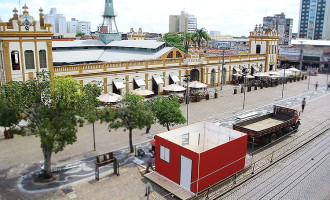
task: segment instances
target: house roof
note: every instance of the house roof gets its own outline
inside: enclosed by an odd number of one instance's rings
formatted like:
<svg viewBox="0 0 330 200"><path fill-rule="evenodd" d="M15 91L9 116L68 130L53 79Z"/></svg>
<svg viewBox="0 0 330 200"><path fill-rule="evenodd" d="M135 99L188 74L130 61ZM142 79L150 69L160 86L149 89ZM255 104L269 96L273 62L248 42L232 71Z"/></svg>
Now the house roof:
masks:
<svg viewBox="0 0 330 200"><path fill-rule="evenodd" d="M68 63L91 62L97 62L95 61L104 62L112 62L123 61L142 60L157 59L171 50L175 47L166 47L157 52L130 51L110 49L105 50L95 49L96 50L91 49L81 50L69 50L53 51L53 63Z"/></svg>
<svg viewBox="0 0 330 200"><path fill-rule="evenodd" d="M146 48L155 49L159 47L164 44L164 42L160 42L155 40L123 40L119 41L113 41L106 45L109 46L127 47L142 48Z"/></svg>
<svg viewBox="0 0 330 200"><path fill-rule="evenodd" d="M199 123L194 124L163 133L157 134L157 137L160 137L186 148L197 153L201 153L208 150L221 145L229 142L238 138L245 136L246 134L229 128L217 125L213 123L204 121Z"/></svg>

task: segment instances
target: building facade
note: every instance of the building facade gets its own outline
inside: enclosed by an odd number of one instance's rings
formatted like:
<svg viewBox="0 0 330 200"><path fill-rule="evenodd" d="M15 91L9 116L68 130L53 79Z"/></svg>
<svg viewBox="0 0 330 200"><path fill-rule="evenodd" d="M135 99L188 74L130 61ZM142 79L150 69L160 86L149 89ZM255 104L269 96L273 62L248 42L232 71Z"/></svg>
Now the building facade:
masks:
<svg viewBox="0 0 330 200"><path fill-rule="evenodd" d="M53 28L52 31L54 33L66 33L67 31L67 26L66 17L61 14L57 14L57 9L52 7L49 14L45 14L45 20L46 22L51 24Z"/></svg>
<svg viewBox="0 0 330 200"><path fill-rule="evenodd" d="M37 21L31 16L29 14L27 6L23 6L24 11L22 15L18 15L18 11L14 8L13 13L14 11L13 17L7 22L0 22L0 85L10 81L25 81L36 77L36 73L43 70L50 71L53 73L52 42L51 38L53 34L51 28L51 24L46 24L42 8L41 10L40 8L39 21Z"/></svg>
<svg viewBox="0 0 330 200"><path fill-rule="evenodd" d="M282 45L289 45L291 42L292 37L292 33L293 19L289 18L285 18L285 14L283 13L279 14L275 14L274 16L268 16L263 18L263 24L264 30L266 30L272 27L276 27L275 28L280 35L279 44Z"/></svg>
<svg viewBox="0 0 330 200"><path fill-rule="evenodd" d="M310 39L315 40L325 39L330 40L330 0L301 0L300 5L300 15L298 31L299 31L299 38L306 38Z"/></svg>
<svg viewBox="0 0 330 200"><path fill-rule="evenodd" d="M74 18L72 18L70 22L69 20L67 23L67 32L70 33L77 33L81 32L86 34L90 34L91 30L91 22L85 21L80 21Z"/></svg>
<svg viewBox="0 0 330 200"><path fill-rule="evenodd" d="M169 18L169 32L173 33L180 32L195 32L195 31L197 28L197 19L194 15L190 15L184 11L181 11L181 15L170 15Z"/></svg>

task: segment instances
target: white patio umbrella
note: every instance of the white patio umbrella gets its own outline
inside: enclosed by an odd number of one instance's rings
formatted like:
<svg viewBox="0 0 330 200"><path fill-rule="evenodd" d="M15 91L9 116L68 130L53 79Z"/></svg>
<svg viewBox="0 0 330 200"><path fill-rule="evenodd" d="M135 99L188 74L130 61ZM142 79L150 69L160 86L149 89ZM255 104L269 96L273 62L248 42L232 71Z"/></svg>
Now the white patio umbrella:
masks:
<svg viewBox="0 0 330 200"><path fill-rule="evenodd" d="M275 71L271 71L267 73L269 73L269 75L280 75L280 72Z"/></svg>
<svg viewBox="0 0 330 200"><path fill-rule="evenodd" d="M293 67L292 67L288 69L285 69L291 71L295 73L300 72L300 70Z"/></svg>
<svg viewBox="0 0 330 200"><path fill-rule="evenodd" d="M175 84L170 84L172 85L168 85L164 87L163 86L163 90L177 92L184 91L187 89L179 85Z"/></svg>
<svg viewBox="0 0 330 200"><path fill-rule="evenodd" d="M257 73L255 74L254 75L254 76L259 77L269 77L269 74L265 73Z"/></svg>
<svg viewBox="0 0 330 200"><path fill-rule="evenodd" d="M239 74L233 74L233 76L241 77L243 75Z"/></svg>
<svg viewBox="0 0 330 200"><path fill-rule="evenodd" d="M254 76L250 75L246 75L246 78L250 79L255 78Z"/></svg>
<svg viewBox="0 0 330 200"><path fill-rule="evenodd" d="M273 75L268 78L280 78L282 76L277 75Z"/></svg>
<svg viewBox="0 0 330 200"><path fill-rule="evenodd" d="M285 70L285 77L289 76L293 74L293 72L289 70ZM284 70L280 70L279 73L280 71L280 76L283 77L284 77Z"/></svg>
<svg viewBox="0 0 330 200"><path fill-rule="evenodd" d="M188 87L193 88L206 88L207 86L207 85L198 81L193 81L189 83L188 86Z"/></svg>
<svg viewBox="0 0 330 200"><path fill-rule="evenodd" d="M154 92L146 89L138 88L139 89L132 90L132 93L136 94L140 96L146 96L154 94Z"/></svg>
<svg viewBox="0 0 330 200"><path fill-rule="evenodd" d="M114 93L105 93L107 94L102 94L98 97L97 97L99 101L106 103L113 103L121 101L122 97L122 96L119 95Z"/></svg>

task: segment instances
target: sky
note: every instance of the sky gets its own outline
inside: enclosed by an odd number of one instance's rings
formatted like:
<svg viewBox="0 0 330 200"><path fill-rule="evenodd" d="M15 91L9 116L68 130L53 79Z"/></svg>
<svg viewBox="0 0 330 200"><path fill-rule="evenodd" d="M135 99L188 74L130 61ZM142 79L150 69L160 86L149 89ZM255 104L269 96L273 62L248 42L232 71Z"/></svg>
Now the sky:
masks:
<svg viewBox="0 0 330 200"><path fill-rule="evenodd" d="M299 9L300 0L165 0L113 0L115 13L117 14L116 21L119 32L128 33L131 27L136 31L141 27L144 32L167 33L169 29L169 15L179 15L182 10L197 17L197 28L204 28L208 31L214 30L221 31L221 35L244 36L248 36L249 32L253 30L256 24L262 24L263 17L283 13L289 18L293 18L293 32L297 32L298 27ZM65 16L68 22L71 18L75 18L81 21L90 21L92 31L95 31L97 26L102 23L102 16L105 0L0 0L0 19L7 23L13 14L12 10L16 7L19 10L25 3L29 8L30 15L38 20L39 12L39 8L42 7L45 15L49 13L51 8L57 8L57 13Z"/></svg>

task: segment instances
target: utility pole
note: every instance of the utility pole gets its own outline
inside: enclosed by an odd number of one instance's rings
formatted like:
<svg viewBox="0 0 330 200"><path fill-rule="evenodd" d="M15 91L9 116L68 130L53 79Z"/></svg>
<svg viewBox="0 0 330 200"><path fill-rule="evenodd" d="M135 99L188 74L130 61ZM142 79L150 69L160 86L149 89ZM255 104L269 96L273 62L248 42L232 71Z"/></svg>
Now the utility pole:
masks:
<svg viewBox="0 0 330 200"><path fill-rule="evenodd" d="M225 63L224 58L224 54L225 50L223 48L222 55L222 65L221 78L221 82L220 80L221 84L220 88L222 91L223 80L224 82L223 78L224 80L224 67Z"/></svg>
<svg viewBox="0 0 330 200"><path fill-rule="evenodd" d="M303 48L302 50L303 42L305 41L299 41L300 43L300 59L299 70L302 70L302 66L303 54Z"/></svg>

